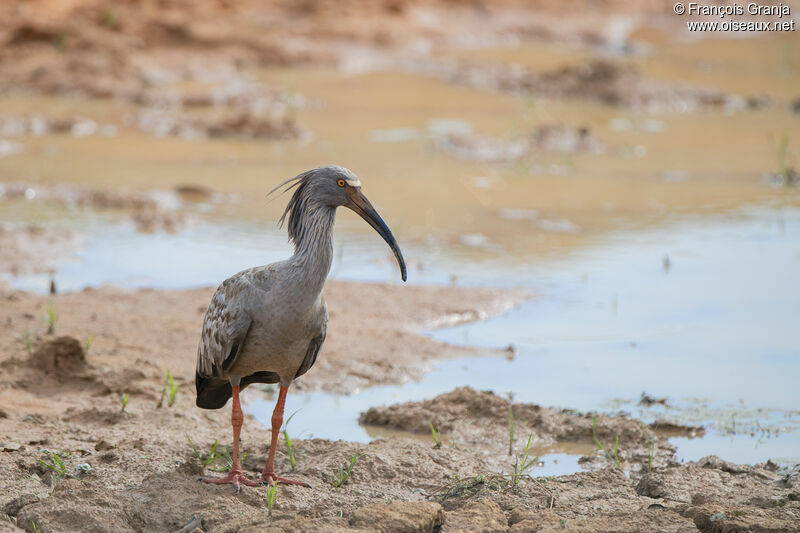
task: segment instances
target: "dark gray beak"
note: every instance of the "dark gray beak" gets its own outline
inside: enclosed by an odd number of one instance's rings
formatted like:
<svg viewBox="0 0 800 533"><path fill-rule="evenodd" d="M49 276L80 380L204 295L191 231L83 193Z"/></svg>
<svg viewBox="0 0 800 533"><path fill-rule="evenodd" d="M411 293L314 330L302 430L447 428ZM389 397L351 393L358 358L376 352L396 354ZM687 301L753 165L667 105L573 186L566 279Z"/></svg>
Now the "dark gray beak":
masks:
<svg viewBox="0 0 800 533"><path fill-rule="evenodd" d="M360 188L352 188L348 187L347 193L350 201L346 206L354 211L358 214L374 229L379 233L392 250L398 262L401 272L402 280L405 282L407 278L406 266L402 254L396 241L392 233L381 217L361 191Z"/></svg>

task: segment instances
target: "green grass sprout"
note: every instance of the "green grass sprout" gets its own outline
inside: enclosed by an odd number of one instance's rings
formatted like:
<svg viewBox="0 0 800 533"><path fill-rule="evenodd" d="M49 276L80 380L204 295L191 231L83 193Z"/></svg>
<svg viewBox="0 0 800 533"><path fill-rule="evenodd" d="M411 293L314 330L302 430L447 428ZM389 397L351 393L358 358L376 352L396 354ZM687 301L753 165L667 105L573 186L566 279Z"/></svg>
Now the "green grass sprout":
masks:
<svg viewBox="0 0 800 533"><path fill-rule="evenodd" d="M48 326L47 333L50 334L54 334L55 330L55 326L57 318L52 302L50 302L46 309L46 318Z"/></svg>
<svg viewBox="0 0 800 533"><path fill-rule="evenodd" d="M28 353L31 354L33 353L33 338L32 334L30 330L26 330L25 334L23 335L15 333L15 337L22 342L25 346Z"/></svg>
<svg viewBox="0 0 800 533"><path fill-rule="evenodd" d="M163 406L165 398L167 399L167 406L172 407L176 399L180 384L176 383L173 378L169 369L166 369L166 376L160 399L156 407L159 408Z"/></svg>
<svg viewBox="0 0 800 533"><path fill-rule="evenodd" d="M298 410L291 414L285 422L283 428L283 435L286 443L287 453L290 463L291 470L294 471L296 468L296 459L292 442L289 436L288 431L288 424L297 413L300 410Z"/></svg>
<svg viewBox="0 0 800 533"><path fill-rule="evenodd" d="M437 432L432 423L429 424L434 443L434 448L436 449L441 448L442 444L439 436Z"/></svg>
<svg viewBox="0 0 800 533"><path fill-rule="evenodd" d="M508 419L509 435L509 446L508 455L511 456L513 455L513 444L515 427L515 423L512 406L509 406L509 415Z"/></svg>
<svg viewBox="0 0 800 533"><path fill-rule="evenodd" d="M532 433L530 433L525 446L521 455L515 458L514 462L512 465L513 469L511 473L511 485L515 487L517 486L520 480L527 470L534 466L539 457L537 456L530 458L530 447L532 439Z"/></svg>
<svg viewBox="0 0 800 533"><path fill-rule="evenodd" d="M268 511L268 515L271 516L273 508L277 499L277 492L278 482L273 484L268 484L265 489L266 495L266 502Z"/></svg>
<svg viewBox="0 0 800 533"><path fill-rule="evenodd" d="M55 490L55 487L58 481L67 476L67 470L63 462L58 453L51 451L47 451L50 456L50 462L40 459L37 461L49 469L51 478L52 490Z"/></svg>
<svg viewBox="0 0 800 533"><path fill-rule="evenodd" d="M592 429L592 433L594 441L596 445L599 450L603 450L604 449L597 436L596 430L597 424L597 417L593 415Z"/></svg>
<svg viewBox="0 0 800 533"><path fill-rule="evenodd" d="M340 465L337 473L336 478L332 484L336 488L340 488L343 484L347 482L356 463L359 456L359 452L357 450L354 455L351 457L350 462L346 470L343 465Z"/></svg>

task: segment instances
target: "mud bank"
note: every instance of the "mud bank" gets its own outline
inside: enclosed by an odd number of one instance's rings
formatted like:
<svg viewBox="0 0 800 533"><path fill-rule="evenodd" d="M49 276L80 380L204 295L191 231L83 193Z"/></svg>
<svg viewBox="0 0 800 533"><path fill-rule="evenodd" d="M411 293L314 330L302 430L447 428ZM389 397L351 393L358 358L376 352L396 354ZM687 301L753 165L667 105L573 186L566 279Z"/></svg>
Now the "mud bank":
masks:
<svg viewBox="0 0 800 533"><path fill-rule="evenodd" d="M193 406L193 394L181 392L172 408L155 408L155 402L134 398L123 413L117 398L97 397L90 406L71 408L60 414L39 414L29 405L17 404L0 418L0 484L0 524L10 531L60 531L143 531L147 530L222 531L576 531L793 531L800 516L799 471L779 471L775 465L740 466L712 457L688 465L670 461L629 476L615 465L567 476L540 478L524 476L516 482L496 468L481 450L483 445L498 451L507 437L493 431L501 400L466 388L441 396L441 412L451 411L454 419L469 411L468 422L487 427L480 444L434 447L416 440L378 439L366 445L315 439L293 441L297 464L293 473L283 443L279 447L276 468L313 485L312 489L280 486L276 503L270 514L263 489L245 487L238 495L229 487L199 484L198 475L219 476L225 461L213 461L204 469L212 443L229 444L227 411L202 412ZM561 427L579 428L577 438L584 438L584 414L557 414L533 405L517 405L517 412L542 415L541 422L527 422L541 435L557 439L564 435ZM266 459L266 430L248 416L244 426L245 472L255 477ZM646 428L637 436L638 421L618 417L600 420L600 426L628 432L626 437L640 444L652 436ZM339 489L332 486L340 465L345 465L358 453L350 478ZM65 470L58 474L44 463L53 463L52 451L58 453ZM70 396L69 390L50 388L59 397ZM408 405L388 408L397 412L420 406ZM508 463L512 460L504 452L492 451ZM495 407L473 409L487 401Z"/></svg>
<svg viewBox="0 0 800 533"><path fill-rule="evenodd" d="M127 380L127 386L151 397L158 394L165 369L169 368L179 383L193 383L196 346L204 314L213 290L209 288L181 291L130 291L102 288L47 297L18 291L3 291L0 297L0 320L3 332L0 342L4 371L0 398L8 402L25 389L18 386L20 380L36 383L36 369L22 363L43 344L64 333L81 341L92 338L87 362L98 375L123 373L134 368L142 381ZM445 345L421 334L425 328L481 319L500 312L529 296L518 292L477 289L437 288L332 282L325 287L331 324L323 353L312 372L296 384L301 389L344 393L368 386L401 382L420 377L428 365L442 358L480 354L488 351ZM53 331L49 332L48 307L53 311ZM104 387L102 392L124 392L114 387ZM35 397L39 391L28 390Z"/></svg>

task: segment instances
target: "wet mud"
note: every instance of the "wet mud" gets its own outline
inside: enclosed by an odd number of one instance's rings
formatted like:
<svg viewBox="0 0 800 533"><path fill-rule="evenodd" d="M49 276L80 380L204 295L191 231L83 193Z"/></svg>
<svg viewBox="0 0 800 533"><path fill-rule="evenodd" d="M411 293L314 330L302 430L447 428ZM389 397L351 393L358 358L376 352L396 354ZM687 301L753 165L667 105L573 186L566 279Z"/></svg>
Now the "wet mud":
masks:
<svg viewBox="0 0 800 533"><path fill-rule="evenodd" d="M793 530L800 515L799 471L780 470L773 463L742 467L711 456L689 465L672 461L633 473L612 464L569 476L512 478L488 456L497 455L510 466L502 431L494 432L501 401L472 390L460 389L439 398L445 405L439 412L470 413L470 421L486 428L480 441L437 447L415 440L374 440L370 444L293 439L296 466L293 471L284 444L279 445L276 469L311 484L313 488L280 487L273 509L269 510L263 489L246 487L237 495L230 486L209 486L196 481L200 475L222 476L224 460L206 463L214 441L229 445L227 411L203 412L194 408L192 392L181 392L172 408L155 408L156 403L136 396L123 412L116 397L96 397L91 407L69 408L62 414L30 414L30 406L15 405L0 422L4 451L0 452L3 492L0 502L0 519L10 530L67 531L87 529L93 531L199 530L204 531L548 531L565 530L595 531L620 530L703 531ZM574 424L537 405L519 405L519 415L530 411L543 416L541 423L526 421L526 429L554 438L585 438L585 414L560 415L578 422ZM246 475L256 477L266 458L266 429L247 416L243 434ZM617 430L639 444L648 431L637 432L637 420L603 417L601 439ZM339 487L334 487L340 465L344 467L358 454L349 479ZM64 470L53 470L54 454L58 454ZM407 405L387 408L398 412L419 406ZM495 407L476 409L488 400Z"/></svg>
<svg viewBox="0 0 800 533"><path fill-rule="evenodd" d="M206 485L196 481L200 475L221 476L225 467L224 454L210 455L216 441L219 450L230 447L229 410L205 411L195 408L190 353L210 290L125 292L99 289L53 296L54 333L47 332L43 314L48 298L7 290L0 301L5 331L35 331L30 342L4 334L0 367L0 495L0 520L10 531L104 531L186 530L217 531L432 531L542 531L559 530L604 531L625 524L624 530L695 531L792 530L800 513L799 472L770 463L752 466L731 464L712 456L689 464L675 461L675 450L655 428L626 416L594 415L513 402L493 393L460 388L427 401L372 408L360 415L363 423L429 434L431 423L440 431L441 446L418 438L378 438L367 444L293 437L294 471L284 441L279 444L276 469L311 484L313 488L281 487L271 513L263 489L245 487L238 495L231 487ZM296 385L301 389L339 390L412 378L429 357L466 354L471 350L440 345L415 332L427 326L486 316L508 306L508 295L498 291L419 288L330 283L327 292L332 317L330 339L317 367ZM536 465L515 479L513 463L520 460L529 434L536 446L579 444L593 451L580 460L588 471L566 476L536 477ZM255 478L266 460L267 429L247 415L243 432L244 470ZM173 406L160 400L165 368L170 368L179 387ZM339 470L358 455L348 481L335 488ZM373 341L389 349L359 352L356 347ZM416 322L400 325L411 308L418 310ZM509 453L509 413L513 413L514 435ZM375 307L345 305L352 297ZM687 435L698 428L671 427ZM82 336L90 325L92 339ZM370 352L384 358L370 361Z"/></svg>

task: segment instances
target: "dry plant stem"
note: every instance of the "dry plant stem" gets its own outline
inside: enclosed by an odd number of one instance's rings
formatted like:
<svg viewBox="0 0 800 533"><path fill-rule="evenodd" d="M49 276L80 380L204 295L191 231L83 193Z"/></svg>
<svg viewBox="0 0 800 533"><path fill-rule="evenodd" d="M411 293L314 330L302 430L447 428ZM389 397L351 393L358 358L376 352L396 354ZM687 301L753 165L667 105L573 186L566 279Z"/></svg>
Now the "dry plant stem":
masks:
<svg viewBox="0 0 800 533"><path fill-rule="evenodd" d="M232 466L228 474L222 478L202 478L203 482L215 484L233 484L236 490L239 491L241 483L248 486L259 486L258 482L248 480L243 474L240 463L239 454L239 447L240 431L243 424L243 415L239 400L239 386L232 386L232 403L231 422L233 430L233 441Z"/></svg>
<svg viewBox="0 0 800 533"><path fill-rule="evenodd" d="M310 488L310 484L277 476L274 470L274 460L276 452L280 430L283 424L283 417L286 395L288 391L288 387L280 386L278 398L271 419L271 443L270 445L268 459L259 482L262 483L272 484L279 483L293 485L298 485Z"/></svg>

